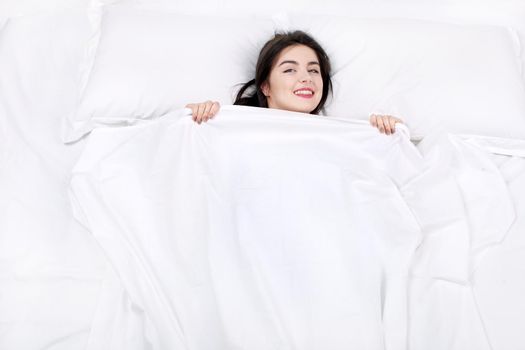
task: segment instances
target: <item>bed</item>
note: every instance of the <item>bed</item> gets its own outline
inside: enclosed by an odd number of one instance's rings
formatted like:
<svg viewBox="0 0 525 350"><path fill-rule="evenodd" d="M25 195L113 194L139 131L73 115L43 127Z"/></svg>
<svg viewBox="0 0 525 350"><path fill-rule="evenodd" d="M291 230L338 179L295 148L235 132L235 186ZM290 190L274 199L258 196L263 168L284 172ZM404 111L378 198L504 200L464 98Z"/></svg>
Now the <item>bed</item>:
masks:
<svg viewBox="0 0 525 350"><path fill-rule="evenodd" d="M269 3L264 6L208 1L198 5L179 2L135 0L68 4L21 14L7 10L0 22L0 349L426 349L525 350L525 146L524 29L525 9L519 2L489 3L398 3L328 2L325 6ZM250 79L259 48L275 30L306 29L322 43L333 62L334 94L322 116L230 105L238 85ZM222 102L218 117L203 125L194 124L184 104L209 99ZM395 114L405 121L392 136L381 135L366 121L372 112Z"/></svg>

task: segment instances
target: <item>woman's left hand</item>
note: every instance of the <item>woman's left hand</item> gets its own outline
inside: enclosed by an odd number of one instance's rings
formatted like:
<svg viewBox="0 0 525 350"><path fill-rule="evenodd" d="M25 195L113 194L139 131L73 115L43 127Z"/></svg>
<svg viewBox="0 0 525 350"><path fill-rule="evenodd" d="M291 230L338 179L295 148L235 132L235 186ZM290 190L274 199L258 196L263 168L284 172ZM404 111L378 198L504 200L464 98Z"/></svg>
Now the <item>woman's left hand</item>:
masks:
<svg viewBox="0 0 525 350"><path fill-rule="evenodd" d="M402 119L389 115L384 115L370 114L370 122L373 126L378 128L380 132L389 135L395 133L395 123L403 123Z"/></svg>

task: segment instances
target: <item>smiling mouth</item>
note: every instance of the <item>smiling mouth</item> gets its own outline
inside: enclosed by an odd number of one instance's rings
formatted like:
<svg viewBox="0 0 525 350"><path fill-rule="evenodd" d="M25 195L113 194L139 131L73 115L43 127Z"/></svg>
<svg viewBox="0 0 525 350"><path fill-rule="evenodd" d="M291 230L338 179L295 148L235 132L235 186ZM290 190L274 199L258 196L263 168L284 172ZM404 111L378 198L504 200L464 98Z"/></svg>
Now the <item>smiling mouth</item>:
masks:
<svg viewBox="0 0 525 350"><path fill-rule="evenodd" d="M313 97L314 93L312 90L298 90L294 92L294 96L295 95L299 97L309 99Z"/></svg>

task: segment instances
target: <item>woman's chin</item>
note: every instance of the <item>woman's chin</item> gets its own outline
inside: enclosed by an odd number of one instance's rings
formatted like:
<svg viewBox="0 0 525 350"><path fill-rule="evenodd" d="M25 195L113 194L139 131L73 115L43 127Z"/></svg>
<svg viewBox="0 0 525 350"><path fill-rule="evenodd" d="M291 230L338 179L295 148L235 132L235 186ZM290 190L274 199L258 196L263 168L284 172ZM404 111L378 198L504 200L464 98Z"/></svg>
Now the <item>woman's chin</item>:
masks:
<svg viewBox="0 0 525 350"><path fill-rule="evenodd" d="M295 112L306 113L311 113L314 109L315 111L316 106L311 107L313 106L310 104L293 104L295 105L279 106L269 106L269 108L271 108L289 111Z"/></svg>
<svg viewBox="0 0 525 350"><path fill-rule="evenodd" d="M293 107L288 110L298 112L305 113L311 113L315 108L316 107L311 105L313 104L304 105L304 104L302 105L298 105Z"/></svg>

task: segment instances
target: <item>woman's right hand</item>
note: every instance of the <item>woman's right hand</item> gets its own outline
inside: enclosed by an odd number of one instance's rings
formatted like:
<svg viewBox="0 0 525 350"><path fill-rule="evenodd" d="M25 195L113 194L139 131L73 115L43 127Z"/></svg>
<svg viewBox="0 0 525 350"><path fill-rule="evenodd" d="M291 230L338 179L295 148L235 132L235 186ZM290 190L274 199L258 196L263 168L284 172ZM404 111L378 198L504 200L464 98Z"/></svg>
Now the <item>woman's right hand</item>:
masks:
<svg viewBox="0 0 525 350"><path fill-rule="evenodd" d="M403 123L402 119L389 115L370 114L370 123L375 127L382 133L389 135L395 133L395 123Z"/></svg>
<svg viewBox="0 0 525 350"><path fill-rule="evenodd" d="M220 106L219 102L213 101L208 100L208 101L200 103L189 103L184 107L192 109L192 119L199 124L204 121L205 122L210 119L214 117L219 110Z"/></svg>

